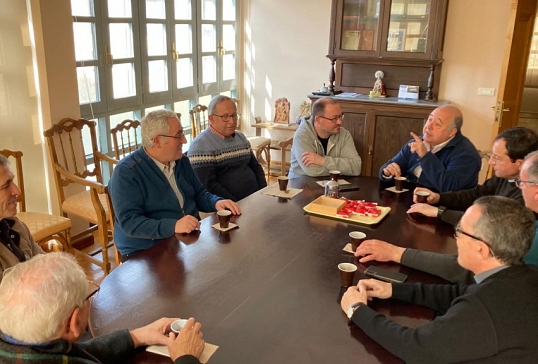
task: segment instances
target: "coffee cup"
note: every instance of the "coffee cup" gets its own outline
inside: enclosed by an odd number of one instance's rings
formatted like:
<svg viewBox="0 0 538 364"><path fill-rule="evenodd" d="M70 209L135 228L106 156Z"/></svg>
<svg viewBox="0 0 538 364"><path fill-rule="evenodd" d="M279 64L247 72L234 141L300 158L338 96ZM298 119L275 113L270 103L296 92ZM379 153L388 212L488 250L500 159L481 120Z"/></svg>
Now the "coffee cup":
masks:
<svg viewBox="0 0 538 364"><path fill-rule="evenodd" d="M327 86L323 86L319 88L320 92L324 93L328 93L328 88Z"/></svg>
<svg viewBox="0 0 538 364"><path fill-rule="evenodd" d="M416 191L417 198L417 202L420 203L427 203L428 198L430 195L430 193L425 191L418 191L417 193Z"/></svg>
<svg viewBox="0 0 538 364"><path fill-rule="evenodd" d="M188 321L185 319L181 319L173 322L172 323L170 327L171 331L176 332L174 333L179 333L186 323Z"/></svg>
<svg viewBox="0 0 538 364"><path fill-rule="evenodd" d="M227 210L218 210L217 213L220 227L224 229L229 227L229 222L231 215L231 211Z"/></svg>
<svg viewBox="0 0 538 364"><path fill-rule="evenodd" d="M398 191L402 191L404 186L404 184L407 180L407 178L405 177L396 177L394 178L395 182L395 190Z"/></svg>
<svg viewBox="0 0 538 364"><path fill-rule="evenodd" d="M277 178L279 186L279 190L284 191L288 190L287 189L288 180L289 180L287 176L280 176Z"/></svg>
<svg viewBox="0 0 538 364"><path fill-rule="evenodd" d="M350 241L350 242L352 246L352 251L355 252L358 247L363 241L366 237L366 234L363 233L358 231L353 231L349 233Z"/></svg>
<svg viewBox="0 0 538 364"><path fill-rule="evenodd" d="M357 266L353 264L349 263L340 263L338 266L340 273L341 285L344 287L348 287L352 285L354 276L357 269Z"/></svg>
<svg viewBox="0 0 538 364"><path fill-rule="evenodd" d="M336 180L334 181L338 181L338 180L340 176L341 172L337 170L333 170L329 171L330 178Z"/></svg>

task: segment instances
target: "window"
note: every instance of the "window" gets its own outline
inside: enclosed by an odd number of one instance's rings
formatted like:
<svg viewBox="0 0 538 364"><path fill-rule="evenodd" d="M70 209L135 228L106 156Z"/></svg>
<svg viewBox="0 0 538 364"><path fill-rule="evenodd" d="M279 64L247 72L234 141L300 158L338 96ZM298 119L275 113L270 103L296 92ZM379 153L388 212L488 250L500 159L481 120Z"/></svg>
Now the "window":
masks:
<svg viewBox="0 0 538 364"><path fill-rule="evenodd" d="M204 103L214 95L226 92L236 96L236 84L237 64L236 51L238 42L237 27L237 16L239 12L237 0L82 0L71 0L80 105L82 118L98 120L100 148L111 155L109 130L126 117L139 119L152 109L169 108L181 113L186 134L190 133L189 109L197 103Z"/></svg>
<svg viewBox="0 0 538 364"><path fill-rule="evenodd" d="M530 51L528 63L525 83L525 87L529 87L538 88L538 15L535 21L534 29Z"/></svg>

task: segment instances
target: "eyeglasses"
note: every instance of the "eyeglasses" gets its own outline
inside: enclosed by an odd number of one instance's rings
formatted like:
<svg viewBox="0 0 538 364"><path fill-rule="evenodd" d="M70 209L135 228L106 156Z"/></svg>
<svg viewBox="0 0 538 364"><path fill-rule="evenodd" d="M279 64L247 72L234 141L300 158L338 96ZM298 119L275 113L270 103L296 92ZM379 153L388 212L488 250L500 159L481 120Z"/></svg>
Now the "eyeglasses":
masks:
<svg viewBox="0 0 538 364"><path fill-rule="evenodd" d="M518 188L523 188L521 187L525 184L528 184L530 186L537 186L538 184L538 182L534 181L524 181L518 178L516 178L515 181L515 183Z"/></svg>
<svg viewBox="0 0 538 364"><path fill-rule="evenodd" d="M94 296L100 291L100 285L92 281L88 281L88 284L94 286L94 288L90 294L86 297L84 301L88 301L89 300Z"/></svg>
<svg viewBox="0 0 538 364"><path fill-rule="evenodd" d="M171 135L159 135L157 136L164 137L165 137L177 139L181 139L185 137L185 135L183 131L182 131L178 134L173 136Z"/></svg>
<svg viewBox="0 0 538 364"><path fill-rule="evenodd" d="M459 235L464 235L475 240L480 241L487 245L489 249L492 256L494 256L494 252L490 244L483 239L471 234L466 232L462 230L459 224L455 227L454 239L455 238L457 239L461 236Z"/></svg>
<svg viewBox="0 0 538 364"><path fill-rule="evenodd" d="M235 121L236 120L242 115L240 113L237 113L233 114L226 114L220 115L213 114L211 115L219 117L223 120L221 121L228 122L232 117Z"/></svg>
<svg viewBox="0 0 538 364"><path fill-rule="evenodd" d="M342 114L336 116L332 118L329 118L319 115L319 117L330 121L333 123L335 123L339 118L342 122L344 119L345 114L342 113Z"/></svg>

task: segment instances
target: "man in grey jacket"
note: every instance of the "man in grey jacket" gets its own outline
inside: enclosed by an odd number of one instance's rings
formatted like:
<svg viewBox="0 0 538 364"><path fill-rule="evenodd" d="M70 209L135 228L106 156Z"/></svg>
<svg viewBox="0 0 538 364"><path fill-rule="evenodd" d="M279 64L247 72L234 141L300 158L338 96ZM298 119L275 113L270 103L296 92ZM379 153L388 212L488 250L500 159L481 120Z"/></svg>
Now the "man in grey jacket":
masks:
<svg viewBox="0 0 538 364"><path fill-rule="evenodd" d="M361 170L361 159L357 152L352 136L347 130L341 127L344 116L338 103L333 98L321 98L312 105L312 115L310 119L302 123L294 136L291 152L291 166L289 174L290 178L308 175L312 177L328 176L330 170L339 170L342 175L355 176L359 175Z"/></svg>

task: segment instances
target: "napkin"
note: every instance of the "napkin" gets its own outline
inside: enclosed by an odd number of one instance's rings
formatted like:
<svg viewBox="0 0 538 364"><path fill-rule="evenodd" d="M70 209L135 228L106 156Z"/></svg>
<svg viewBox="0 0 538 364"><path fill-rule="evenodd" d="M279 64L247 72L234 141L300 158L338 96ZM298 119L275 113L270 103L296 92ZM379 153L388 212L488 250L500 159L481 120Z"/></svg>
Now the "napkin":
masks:
<svg viewBox="0 0 538 364"><path fill-rule="evenodd" d="M347 243L342 250L349 253L354 254L354 252L353 252L351 243Z"/></svg>
<svg viewBox="0 0 538 364"><path fill-rule="evenodd" d="M304 190L301 189L291 188L289 188L285 191L281 191L279 188L278 183L274 183L262 189L261 193L267 195L279 197L289 199L291 199Z"/></svg>
<svg viewBox="0 0 538 364"><path fill-rule="evenodd" d="M395 188L395 186L387 188L384 190L390 191L396 193L401 193L409 191L409 189L402 189L401 191L397 191Z"/></svg>
<svg viewBox="0 0 538 364"><path fill-rule="evenodd" d="M225 232L235 228L239 226L233 223L229 222L228 228L221 228L219 223L212 225L212 227L220 231Z"/></svg>
<svg viewBox="0 0 538 364"><path fill-rule="evenodd" d="M218 346L209 343L205 343L204 349L199 359L200 363L207 363L211 356L215 353L218 348ZM146 348L146 351L165 356L170 357L170 355L167 346L155 345L151 345Z"/></svg>
<svg viewBox="0 0 538 364"><path fill-rule="evenodd" d="M345 185L347 185L351 183L347 181L339 178L338 183L340 186ZM323 180L321 181L317 181L316 183L321 186L324 187L327 182L330 182L327 180Z"/></svg>

